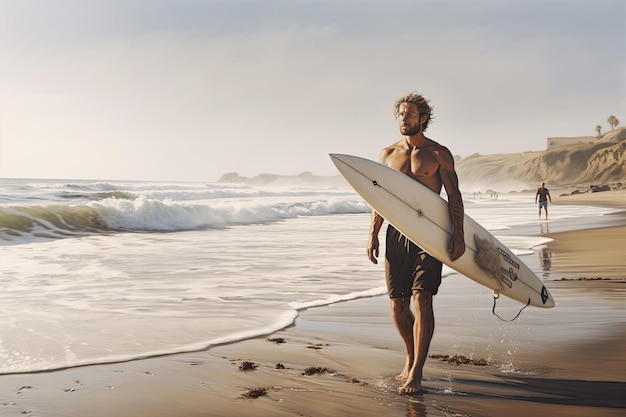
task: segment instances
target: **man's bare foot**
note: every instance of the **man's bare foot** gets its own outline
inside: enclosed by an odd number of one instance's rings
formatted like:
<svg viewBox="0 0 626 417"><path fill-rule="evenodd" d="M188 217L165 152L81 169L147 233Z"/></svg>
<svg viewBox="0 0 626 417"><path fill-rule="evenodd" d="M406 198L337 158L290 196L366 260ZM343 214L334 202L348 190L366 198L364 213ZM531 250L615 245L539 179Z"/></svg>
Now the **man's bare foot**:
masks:
<svg viewBox="0 0 626 417"><path fill-rule="evenodd" d="M412 365L412 361L409 360L411 359L407 359L407 361L405 365L405 367L402 372L394 378L398 381L404 381L408 379L410 370Z"/></svg>
<svg viewBox="0 0 626 417"><path fill-rule="evenodd" d="M407 373L408 372L404 371L403 372L395 376L395 380L398 381L405 381L407 378Z"/></svg>
<svg viewBox="0 0 626 417"><path fill-rule="evenodd" d="M413 381L407 381L403 386L398 389L398 393L401 395L413 395L418 394L422 392L422 389L421 382L416 380L411 380Z"/></svg>

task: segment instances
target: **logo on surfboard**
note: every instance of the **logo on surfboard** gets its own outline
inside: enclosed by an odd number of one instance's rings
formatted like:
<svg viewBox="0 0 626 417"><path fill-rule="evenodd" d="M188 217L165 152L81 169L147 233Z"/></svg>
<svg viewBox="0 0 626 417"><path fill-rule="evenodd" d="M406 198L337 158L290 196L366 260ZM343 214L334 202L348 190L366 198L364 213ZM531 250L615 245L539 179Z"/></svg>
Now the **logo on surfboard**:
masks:
<svg viewBox="0 0 626 417"><path fill-rule="evenodd" d="M512 259L511 255L503 249L499 247L497 249L498 251L502 256L505 261L519 270L521 268L520 267L519 263L518 263Z"/></svg>
<svg viewBox="0 0 626 417"><path fill-rule="evenodd" d="M513 284L513 282L517 280L519 278L513 269L514 268L505 269L507 268L501 268L501 278L502 282L508 286L510 288L512 288Z"/></svg>

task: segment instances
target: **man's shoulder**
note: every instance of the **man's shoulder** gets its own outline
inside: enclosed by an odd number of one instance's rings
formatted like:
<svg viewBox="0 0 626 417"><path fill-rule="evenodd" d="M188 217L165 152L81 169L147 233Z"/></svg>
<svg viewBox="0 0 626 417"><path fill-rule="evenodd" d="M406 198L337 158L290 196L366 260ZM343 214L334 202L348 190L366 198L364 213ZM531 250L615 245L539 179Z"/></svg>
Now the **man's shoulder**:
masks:
<svg viewBox="0 0 626 417"><path fill-rule="evenodd" d="M428 146L445 147L436 141L430 138L426 137L426 141L428 145Z"/></svg>
<svg viewBox="0 0 626 417"><path fill-rule="evenodd" d="M423 149L429 149L440 161L453 161L454 159L452 154L450 150L446 147L435 141L428 139L428 145Z"/></svg>
<svg viewBox="0 0 626 417"><path fill-rule="evenodd" d="M434 152L439 152L450 153L449 149L445 146L441 144L436 141L429 138L426 138L426 143L424 147L422 148L431 150Z"/></svg>
<svg viewBox="0 0 626 417"><path fill-rule="evenodd" d="M390 145L383 148L381 152L382 157L383 156L388 156L400 150L402 150L403 142L402 140L399 141L394 143Z"/></svg>

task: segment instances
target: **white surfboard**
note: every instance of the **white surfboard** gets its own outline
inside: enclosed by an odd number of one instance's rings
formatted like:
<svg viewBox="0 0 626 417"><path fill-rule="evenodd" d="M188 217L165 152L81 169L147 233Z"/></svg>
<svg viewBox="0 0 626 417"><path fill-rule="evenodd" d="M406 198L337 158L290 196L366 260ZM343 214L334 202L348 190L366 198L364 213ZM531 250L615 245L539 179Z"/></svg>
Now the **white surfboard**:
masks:
<svg viewBox="0 0 626 417"><path fill-rule="evenodd" d="M340 173L362 198L379 214L413 242L443 263L471 279L493 290L495 295L502 294L524 304L547 308L555 305L553 297L540 279L510 250L489 232L465 214L464 227L466 250L460 258L452 262L447 251L452 229L452 225L446 200L425 186L406 175L374 161L350 155L331 154L330 157Z"/></svg>

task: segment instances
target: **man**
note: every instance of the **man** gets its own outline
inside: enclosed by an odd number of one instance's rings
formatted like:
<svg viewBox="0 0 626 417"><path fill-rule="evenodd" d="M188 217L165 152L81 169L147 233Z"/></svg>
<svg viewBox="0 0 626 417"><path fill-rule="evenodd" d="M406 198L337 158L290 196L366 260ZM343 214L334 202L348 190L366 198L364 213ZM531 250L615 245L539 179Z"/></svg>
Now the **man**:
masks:
<svg viewBox="0 0 626 417"><path fill-rule="evenodd" d="M394 322L405 344L407 355L405 368L397 378L404 383L399 389L400 394L420 393L423 369L434 330L434 317L432 299L437 292L441 281L442 264L411 242L389 224L386 237L385 272ZM417 93L410 93L396 100L394 111L403 139L381 150L380 162L409 176L439 194L444 186L448 197L448 206L453 226L453 232L449 244L448 250L451 261L458 259L465 251L463 228L464 209L453 158L449 150L431 139L425 137L424 133L433 117L429 101ZM376 264L379 253L378 235L384 220L378 213L373 212L367 252L369 259ZM416 312L415 317L410 308L412 296Z"/></svg>
<svg viewBox="0 0 626 417"><path fill-rule="evenodd" d="M537 199L539 199L539 218L541 218L541 211L543 206L545 213L545 219L548 220L548 199L551 204L551 197L547 188L545 188L545 182L542 182L540 188L538 188L536 194L535 203L537 203Z"/></svg>

